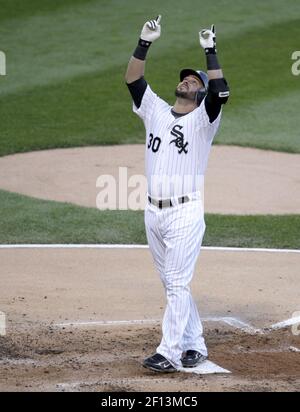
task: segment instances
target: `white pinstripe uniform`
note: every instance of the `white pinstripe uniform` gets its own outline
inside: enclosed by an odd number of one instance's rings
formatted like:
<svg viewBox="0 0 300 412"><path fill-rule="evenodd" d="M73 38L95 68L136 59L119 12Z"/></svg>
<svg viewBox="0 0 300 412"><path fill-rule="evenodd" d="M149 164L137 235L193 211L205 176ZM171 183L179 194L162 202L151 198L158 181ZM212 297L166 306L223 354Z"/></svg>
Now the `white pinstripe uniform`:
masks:
<svg viewBox="0 0 300 412"><path fill-rule="evenodd" d="M210 124L203 100L199 107L188 114L175 118L171 111L171 106L156 95L148 84L139 109L133 103L133 111L143 120L146 131L146 172L148 184L148 194L153 200L164 199L171 199L172 207L159 208L154 202L147 204L145 212L145 223L148 242L158 271L166 292L167 304L164 315L162 328L163 336L157 352L164 356L176 367L182 366L180 360L182 353L187 350L196 350L206 356L207 350L202 334L203 330L197 307L191 295L189 285L192 279L196 261L199 254L205 229L204 215L202 203L203 179L212 142L220 122L221 112L214 122ZM180 203L178 199L183 196L188 196L189 202ZM175 176L178 178L174 184L169 184Z"/></svg>

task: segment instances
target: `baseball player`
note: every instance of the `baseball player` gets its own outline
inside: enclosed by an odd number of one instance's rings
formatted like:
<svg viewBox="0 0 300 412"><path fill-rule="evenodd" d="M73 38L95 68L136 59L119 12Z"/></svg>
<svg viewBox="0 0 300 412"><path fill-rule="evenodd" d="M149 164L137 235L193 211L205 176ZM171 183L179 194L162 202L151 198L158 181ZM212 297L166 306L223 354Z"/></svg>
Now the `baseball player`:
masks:
<svg viewBox="0 0 300 412"><path fill-rule="evenodd" d="M172 107L154 93L144 78L145 61L147 53L152 43L161 36L161 15L155 19L148 21L143 26L138 44L129 62L125 79L133 100L133 111L143 120L146 131L145 159L148 188L147 203L145 211L145 223L147 238L151 252L165 290L167 302L162 325L162 339L154 355L144 360L143 366L158 372L174 372L183 367L196 367L208 357L207 349L203 336L203 330L197 307L192 297L189 285L192 279L196 261L199 254L205 229L203 202L203 179L212 142L220 123L222 106L228 99L229 89L218 62L216 47L216 37L214 27L200 31L199 35L200 45L205 51L207 66L207 74L201 70L185 69L181 70L179 76L180 80L175 91L176 101Z"/></svg>

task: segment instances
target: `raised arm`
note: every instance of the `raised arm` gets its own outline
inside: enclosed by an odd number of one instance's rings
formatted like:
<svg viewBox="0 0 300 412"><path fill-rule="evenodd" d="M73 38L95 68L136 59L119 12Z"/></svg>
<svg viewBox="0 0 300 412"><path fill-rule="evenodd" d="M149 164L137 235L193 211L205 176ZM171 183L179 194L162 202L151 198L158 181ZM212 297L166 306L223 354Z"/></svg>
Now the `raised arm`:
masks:
<svg viewBox="0 0 300 412"><path fill-rule="evenodd" d="M214 79L223 78L223 73L218 61L217 54L216 45L216 41L215 28L213 24L210 30L208 29L201 30L199 33L199 39L201 47L205 50L206 57L207 61L207 72L209 80Z"/></svg>
<svg viewBox="0 0 300 412"><path fill-rule="evenodd" d="M199 33L199 39L201 47L205 50L207 65L207 72L209 80L208 92L205 101L205 107L211 123L217 118L221 110L221 106L227 102L230 93L227 82L223 76L223 72L218 61L216 46L215 26L213 24L210 29L201 30Z"/></svg>
<svg viewBox="0 0 300 412"><path fill-rule="evenodd" d="M145 61L148 50L153 41L154 41L160 37L161 29L160 22L161 18L160 14L155 20L151 20L146 22L143 26L138 44L134 52L132 57L130 58L125 76L126 83L130 84L144 76L145 66Z"/></svg>

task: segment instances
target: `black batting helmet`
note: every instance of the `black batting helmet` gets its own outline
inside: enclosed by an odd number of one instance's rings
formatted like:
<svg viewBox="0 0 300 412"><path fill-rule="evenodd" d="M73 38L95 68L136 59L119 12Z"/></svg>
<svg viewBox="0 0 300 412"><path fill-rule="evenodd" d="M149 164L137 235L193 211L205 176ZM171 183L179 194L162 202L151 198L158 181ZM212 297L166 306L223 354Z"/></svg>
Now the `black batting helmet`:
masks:
<svg viewBox="0 0 300 412"><path fill-rule="evenodd" d="M197 95L197 103L199 106L201 102L206 95L207 93L208 87L208 83L209 81L207 73L203 72L204 71L189 69L182 69L180 73L180 81L183 81L184 78L190 75L192 75L196 77L202 82L203 86L198 92Z"/></svg>

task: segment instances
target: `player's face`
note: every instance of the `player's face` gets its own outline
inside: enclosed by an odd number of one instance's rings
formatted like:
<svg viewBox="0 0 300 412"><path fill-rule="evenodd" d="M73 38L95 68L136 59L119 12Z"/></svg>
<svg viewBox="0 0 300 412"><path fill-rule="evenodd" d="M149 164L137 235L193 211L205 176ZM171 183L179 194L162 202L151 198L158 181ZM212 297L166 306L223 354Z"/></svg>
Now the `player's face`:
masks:
<svg viewBox="0 0 300 412"><path fill-rule="evenodd" d="M187 98L185 99L191 100L195 100L195 96L198 90L203 87L202 83L199 79L194 76L190 75L190 76L185 77L182 82L179 83L176 89L175 93L176 97Z"/></svg>

